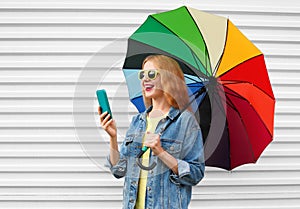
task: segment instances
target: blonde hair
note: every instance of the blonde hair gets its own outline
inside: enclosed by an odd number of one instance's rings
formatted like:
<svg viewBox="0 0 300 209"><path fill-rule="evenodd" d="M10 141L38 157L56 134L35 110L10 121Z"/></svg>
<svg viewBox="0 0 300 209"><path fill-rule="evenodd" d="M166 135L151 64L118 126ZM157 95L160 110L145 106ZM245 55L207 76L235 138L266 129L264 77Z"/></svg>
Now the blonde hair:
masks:
<svg viewBox="0 0 300 209"><path fill-rule="evenodd" d="M161 77L162 89L167 101L169 105L182 110L189 102L189 98L187 89L184 78L184 75L177 61L167 56L163 55L151 55L146 57L143 62L142 67L143 69L146 62L151 61L154 65L159 71ZM143 95L144 101L146 108L152 105L152 99L146 98L143 90ZM190 106L187 110L191 110Z"/></svg>

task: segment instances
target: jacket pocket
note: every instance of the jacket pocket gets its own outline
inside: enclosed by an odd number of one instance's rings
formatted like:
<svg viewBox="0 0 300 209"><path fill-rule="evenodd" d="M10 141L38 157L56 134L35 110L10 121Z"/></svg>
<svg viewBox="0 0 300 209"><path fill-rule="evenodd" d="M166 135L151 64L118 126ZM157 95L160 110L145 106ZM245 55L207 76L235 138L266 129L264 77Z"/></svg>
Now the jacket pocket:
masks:
<svg viewBox="0 0 300 209"><path fill-rule="evenodd" d="M129 156L137 156L137 155L140 151L142 147L142 144L141 143L136 141L137 135L130 135L126 136L124 143L126 148L127 148L127 150L126 155Z"/></svg>
<svg viewBox="0 0 300 209"><path fill-rule="evenodd" d="M182 146L182 142L178 140L163 138L161 140L161 144L164 149L170 154L175 157L178 157L181 151Z"/></svg>

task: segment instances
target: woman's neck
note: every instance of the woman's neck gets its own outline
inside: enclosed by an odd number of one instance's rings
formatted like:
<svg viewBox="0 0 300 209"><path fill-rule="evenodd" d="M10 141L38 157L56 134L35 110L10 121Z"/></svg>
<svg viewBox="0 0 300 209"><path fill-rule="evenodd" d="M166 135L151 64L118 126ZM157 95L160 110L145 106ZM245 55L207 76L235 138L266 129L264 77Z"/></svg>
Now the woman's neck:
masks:
<svg viewBox="0 0 300 209"><path fill-rule="evenodd" d="M169 104L165 98L162 98L158 99L152 99L152 106L153 106L152 110L156 110L160 111L164 114L167 114L169 112L171 105L169 105Z"/></svg>

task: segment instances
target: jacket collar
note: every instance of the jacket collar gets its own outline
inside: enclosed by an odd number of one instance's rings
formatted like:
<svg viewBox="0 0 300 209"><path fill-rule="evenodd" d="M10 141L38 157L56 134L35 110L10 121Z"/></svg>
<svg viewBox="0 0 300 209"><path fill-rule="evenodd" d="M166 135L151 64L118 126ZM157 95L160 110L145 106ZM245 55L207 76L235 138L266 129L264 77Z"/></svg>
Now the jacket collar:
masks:
<svg viewBox="0 0 300 209"><path fill-rule="evenodd" d="M180 114L180 110L171 106L171 107L167 116L167 118L171 119L169 120L174 120L175 117L179 114ZM152 110L153 106L150 106L150 107L146 109L143 113L140 114L142 114L141 117L142 120L146 121L147 113L148 113Z"/></svg>

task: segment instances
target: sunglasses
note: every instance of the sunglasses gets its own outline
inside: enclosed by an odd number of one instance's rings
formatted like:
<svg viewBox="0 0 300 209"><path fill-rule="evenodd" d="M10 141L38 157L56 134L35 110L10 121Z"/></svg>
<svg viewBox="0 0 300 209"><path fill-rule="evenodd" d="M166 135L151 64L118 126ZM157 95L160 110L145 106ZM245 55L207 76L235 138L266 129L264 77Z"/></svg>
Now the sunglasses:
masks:
<svg viewBox="0 0 300 209"><path fill-rule="evenodd" d="M140 70L138 73L138 77L141 81L145 76L146 75L147 75L147 79L148 78L151 80L155 80L157 76L158 72L159 74L158 70L152 69L150 70Z"/></svg>

